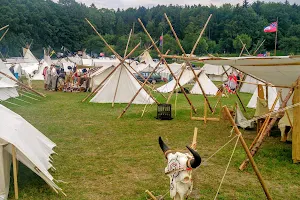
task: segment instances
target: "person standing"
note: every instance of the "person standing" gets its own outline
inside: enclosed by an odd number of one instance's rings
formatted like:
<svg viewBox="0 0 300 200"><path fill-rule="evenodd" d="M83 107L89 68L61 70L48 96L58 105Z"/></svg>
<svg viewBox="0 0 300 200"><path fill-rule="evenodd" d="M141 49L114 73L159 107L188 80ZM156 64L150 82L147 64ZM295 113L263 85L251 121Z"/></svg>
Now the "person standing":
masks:
<svg viewBox="0 0 300 200"><path fill-rule="evenodd" d="M48 66L46 66L43 70L44 84L44 88L46 91L48 86L47 81L47 74Z"/></svg>
<svg viewBox="0 0 300 200"><path fill-rule="evenodd" d="M52 91L55 91L56 87L56 83L58 75L54 64L52 64L51 75L51 87Z"/></svg>
<svg viewBox="0 0 300 200"><path fill-rule="evenodd" d="M51 88L51 71L53 67L51 64L50 69L49 67L46 71L46 86L47 84L46 91L47 89L50 90Z"/></svg>

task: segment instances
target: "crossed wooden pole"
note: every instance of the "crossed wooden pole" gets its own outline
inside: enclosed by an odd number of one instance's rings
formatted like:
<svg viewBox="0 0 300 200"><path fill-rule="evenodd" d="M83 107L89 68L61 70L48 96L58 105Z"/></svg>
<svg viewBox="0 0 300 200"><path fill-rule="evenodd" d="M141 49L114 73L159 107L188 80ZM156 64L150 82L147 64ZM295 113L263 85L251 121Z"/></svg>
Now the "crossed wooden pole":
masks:
<svg viewBox="0 0 300 200"><path fill-rule="evenodd" d="M188 97L184 89L173 72L168 64L165 59L165 58L157 46L149 33L145 27L143 23L140 19L139 17L138 20L142 27L145 33L146 33L150 40L153 46L156 50L159 55L162 59L162 61L163 61L170 72L174 79L178 84L180 88L188 102L192 110L196 113L196 110L192 103Z"/></svg>
<svg viewBox="0 0 300 200"><path fill-rule="evenodd" d="M199 86L206 101L208 105L212 113L213 111L213 110L210 104L203 88L194 69L193 70L192 64L188 61L186 61L186 63L191 69ZM164 15L168 23L173 34L175 38L177 43L185 57L187 57L186 53L182 46L178 37L169 19L166 13ZM207 20L197 40L194 45L192 50L189 56L191 58L194 53L196 48L199 43L206 28L212 16L212 13ZM184 68L178 79L178 83L179 82L185 68ZM173 90L170 95L171 96L176 88L177 84L176 84Z"/></svg>

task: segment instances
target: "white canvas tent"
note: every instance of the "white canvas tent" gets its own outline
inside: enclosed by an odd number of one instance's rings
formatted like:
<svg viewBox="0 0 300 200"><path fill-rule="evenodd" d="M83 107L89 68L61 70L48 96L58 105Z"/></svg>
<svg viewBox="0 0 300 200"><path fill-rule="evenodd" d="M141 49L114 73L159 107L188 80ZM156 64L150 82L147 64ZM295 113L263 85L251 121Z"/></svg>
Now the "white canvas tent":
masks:
<svg viewBox="0 0 300 200"><path fill-rule="evenodd" d="M98 92L91 100L90 102L99 103L129 103L132 98L140 88L141 86L135 78L129 72L125 67L126 66L122 65L111 75L103 86ZM135 104L150 104L154 103L154 101L148 93L143 89L138 93L138 94L132 103Z"/></svg>
<svg viewBox="0 0 300 200"><path fill-rule="evenodd" d="M37 63L39 62L35 57L30 50L31 49L23 48L23 54L25 62L30 63Z"/></svg>
<svg viewBox="0 0 300 200"><path fill-rule="evenodd" d="M180 85L183 86L188 83L192 81L195 77L191 69L186 68L183 73L179 81ZM172 80L166 84L158 88L157 87L157 91L161 92L162 93L166 93L171 92L174 88L176 84L176 82L174 78L173 80ZM195 70L196 75L198 75L200 72L200 70ZM176 77L179 78L180 74L177 73ZM184 69L185 65L185 64L183 64L182 66ZM177 84L176 89L180 87Z"/></svg>
<svg viewBox="0 0 300 200"><path fill-rule="evenodd" d="M95 88L105 79L114 68L114 66L110 66L110 67L105 66L105 67L103 66L92 74L90 76L91 80L90 81L90 88L91 88L93 92Z"/></svg>
<svg viewBox="0 0 300 200"><path fill-rule="evenodd" d="M199 81L206 95L216 95L218 90L218 89L215 85L207 76L204 72L201 72L198 78ZM198 83L196 81L193 87L190 92L192 94L202 94L202 91Z"/></svg>
<svg viewBox="0 0 300 200"><path fill-rule="evenodd" d="M158 69L157 71L160 75L162 79L170 80L169 79L169 78L171 75L171 74L169 70L165 64L161 64ZM172 72L176 75L178 75L179 74L181 70L182 64L176 63L175 62L170 64L169 65L169 66Z"/></svg>
<svg viewBox="0 0 300 200"><path fill-rule="evenodd" d="M156 66L156 64L153 60L150 54L149 55L149 51L145 50L142 55L141 55L139 59L140 59L140 63L143 63L147 65L147 66L151 65L149 66L154 67Z"/></svg>
<svg viewBox="0 0 300 200"><path fill-rule="evenodd" d="M210 79L213 81L220 81L222 82L227 80L227 78L226 71L229 75L233 71L231 67L227 65L224 65L224 70L223 68L221 65L217 65L205 64L202 68L205 72L209 78ZM226 72L224 71L225 68Z"/></svg>
<svg viewBox="0 0 300 200"><path fill-rule="evenodd" d="M16 147L16 158L35 173L39 176L51 187L57 191L62 191L53 181L54 179L48 171L52 166L50 159L50 155L54 153L53 149L56 145L39 131L24 119L22 117L1 105L0 106L0 175L0 199L6 200L8 195L11 160L12 149L12 145Z"/></svg>
<svg viewBox="0 0 300 200"><path fill-rule="evenodd" d="M12 97L17 97L19 96L17 91L16 88L17 87L16 82L12 80L1 74L0 75L0 100L4 101ZM0 71L13 78L15 78L14 76L5 65L0 58Z"/></svg>
<svg viewBox="0 0 300 200"><path fill-rule="evenodd" d="M32 80L44 80L43 72L45 68L46 67L48 66L49 68L51 64L50 64L44 60L42 60L39 66L39 68L37 72L36 72L32 78Z"/></svg>
<svg viewBox="0 0 300 200"><path fill-rule="evenodd" d="M268 87L268 106L270 110L277 96L277 92L276 88L272 87ZM251 98L247 106L249 108L256 108L257 101L258 95L258 89L257 87ZM280 106L280 101L277 101L276 105L274 110L278 110ZM266 88L264 85L263 87L265 98L266 100Z"/></svg>
<svg viewBox="0 0 300 200"><path fill-rule="evenodd" d="M252 95L255 91L257 87L256 83L257 84L264 84L264 83L256 79L251 77L252 76L246 75L246 77L244 81L246 83L242 83L242 85L240 89L240 92L247 93L251 93ZM249 83L254 83L252 84L247 84Z"/></svg>

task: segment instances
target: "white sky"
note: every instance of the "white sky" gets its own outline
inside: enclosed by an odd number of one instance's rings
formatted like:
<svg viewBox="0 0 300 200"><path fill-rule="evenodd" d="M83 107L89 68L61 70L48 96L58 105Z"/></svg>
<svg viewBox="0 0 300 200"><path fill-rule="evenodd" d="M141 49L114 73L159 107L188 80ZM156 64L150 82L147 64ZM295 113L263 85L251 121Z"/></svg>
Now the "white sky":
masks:
<svg viewBox="0 0 300 200"><path fill-rule="evenodd" d="M148 7L152 7L158 5L158 4L162 5L167 5L171 4L176 5L176 4L181 5L189 4L190 5L196 4L209 5L211 4L219 6L225 3L237 4L238 3L242 4L243 0L207 0L203 1L199 0L190 0L186 1L182 0L75 0L78 2L84 3L88 6L89 6L93 3L99 8L103 7L106 8L111 8L115 9L120 8L125 9L131 7L137 7L141 6ZM289 0L289 1L292 5L293 3L300 4L300 0ZM271 0L274 2L285 2L285 0ZM248 1L250 2L250 3L255 1L252 0ZM264 0L267 2L270 0Z"/></svg>

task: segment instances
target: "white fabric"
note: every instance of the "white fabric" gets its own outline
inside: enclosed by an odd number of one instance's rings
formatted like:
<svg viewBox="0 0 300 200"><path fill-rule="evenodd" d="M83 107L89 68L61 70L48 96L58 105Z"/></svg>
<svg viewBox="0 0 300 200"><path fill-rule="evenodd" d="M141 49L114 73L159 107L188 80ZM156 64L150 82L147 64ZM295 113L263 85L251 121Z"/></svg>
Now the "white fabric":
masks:
<svg viewBox="0 0 300 200"><path fill-rule="evenodd" d="M30 50L30 49L23 48L23 52L24 60L29 63L38 63L38 61L35 57Z"/></svg>
<svg viewBox="0 0 300 200"><path fill-rule="evenodd" d="M272 87L268 87L268 107L270 110L277 96L277 93L276 88ZM258 90L257 87L251 98L247 106L249 108L256 108L258 94ZM280 102L278 100L275 106L275 109L273 110L278 110L280 106ZM264 85L263 87L265 98L266 100L266 88Z"/></svg>
<svg viewBox="0 0 300 200"><path fill-rule="evenodd" d="M206 95L216 95L218 90L218 89L215 85L207 76L203 71L199 76L198 79ZM192 94L202 94L202 91L197 81L195 81L195 83L193 87L190 92Z"/></svg>
<svg viewBox="0 0 300 200"><path fill-rule="evenodd" d="M0 140L0 200L5 200L8 198L10 179L10 173L11 161L11 157L8 152L4 150L5 145L7 145L7 143L1 139Z"/></svg>
<svg viewBox="0 0 300 200"><path fill-rule="evenodd" d="M246 128L252 128L254 127L254 123L250 121L247 120L244 116L237 103L235 118L235 120L234 118L235 122L237 125L238 126L245 129Z"/></svg>
<svg viewBox="0 0 300 200"><path fill-rule="evenodd" d="M158 69L157 71L160 75L162 79L165 79L169 80L169 78L171 75L171 74L169 70L165 64L161 64ZM181 70L182 64L176 63L173 63L169 64L169 66L171 70L175 75L175 76L179 74Z"/></svg>
<svg viewBox="0 0 300 200"><path fill-rule="evenodd" d="M120 62L119 60L115 59L107 59L103 58L101 59L93 59L93 66L97 67L104 66L104 67L117 66Z"/></svg>
<svg viewBox="0 0 300 200"><path fill-rule="evenodd" d="M20 65L23 71L24 69L25 73L33 76L34 75L34 71L38 71L39 67L39 63L38 62L36 63L20 63Z"/></svg>
<svg viewBox="0 0 300 200"><path fill-rule="evenodd" d="M227 80L227 78L226 71L229 74L232 73L232 68L230 66L226 65L224 66L226 73L221 65L215 65L205 64L202 68L202 70L204 70L208 77L213 81L220 81L222 82Z"/></svg>
<svg viewBox="0 0 300 200"><path fill-rule="evenodd" d="M185 69L179 81L182 87L183 86L188 83L195 78L194 74L193 74L192 70L188 69ZM157 91L161 92L162 93L166 93L171 92L174 88L176 84L176 82L174 78L173 80L172 80L166 84L158 88L157 87ZM196 75L198 75L200 72L200 70L195 70ZM179 78L180 74L177 74L176 77ZM177 84L176 89L180 87Z"/></svg>
<svg viewBox="0 0 300 200"><path fill-rule="evenodd" d="M287 86L291 87L292 83L296 81L300 74L300 56L274 56L272 57L239 57L227 58L223 57L206 58L202 60L206 63L220 65L229 65L234 67L242 71L252 75L275 85L283 86Z"/></svg>
<svg viewBox="0 0 300 200"><path fill-rule="evenodd" d="M251 93L252 95L255 91L257 87L256 83L257 84L265 84L262 82L257 80L257 79L250 77L252 76L246 75L246 77L244 81L248 83L242 83L242 85L240 89L240 92L247 93ZM253 84L247 84L249 83L255 83Z"/></svg>
<svg viewBox="0 0 300 200"><path fill-rule="evenodd" d="M140 63L145 63L146 65L150 65L151 67L155 67L156 65L156 64L153 60L150 54L149 55L149 51L144 51L144 52L140 57Z"/></svg>
<svg viewBox="0 0 300 200"><path fill-rule="evenodd" d="M95 88L98 87L98 86L109 74L114 68L113 66L109 67L102 67L98 70L92 74L91 73L90 89L91 87L93 92Z"/></svg>
<svg viewBox="0 0 300 200"><path fill-rule="evenodd" d="M141 86L133 76L128 72L124 66L120 66L109 78L105 84L99 91L91 100L90 102L99 103L112 103L114 99L115 91L117 91L114 103L129 103L132 98L140 88ZM154 101L147 93L144 89L142 89L132 103L135 104L150 104L154 103Z"/></svg>
<svg viewBox="0 0 300 200"><path fill-rule="evenodd" d="M93 59L82 59L82 65L87 66L93 66Z"/></svg>
<svg viewBox="0 0 300 200"><path fill-rule="evenodd" d="M51 64L52 63L48 64L50 63L46 62L46 60L43 60L39 66L39 68L37 72L36 72L32 78L32 80L44 80L43 72L45 68L46 67L48 66L49 68Z"/></svg>
<svg viewBox="0 0 300 200"><path fill-rule="evenodd" d="M10 144L4 147L5 151L11 154L12 146L13 144L17 150L17 159L20 161L38 175L49 185L57 190L62 190L53 182L53 178L47 170L53 166L50 162L50 155L54 153L53 149L56 145L39 131L30 124L24 119L22 117L1 105L0 106L0 139L1 139ZM9 162L6 158L1 165ZM5 189L7 186L6 184L0 191ZM9 175L9 171L8 171L6 175Z"/></svg>

